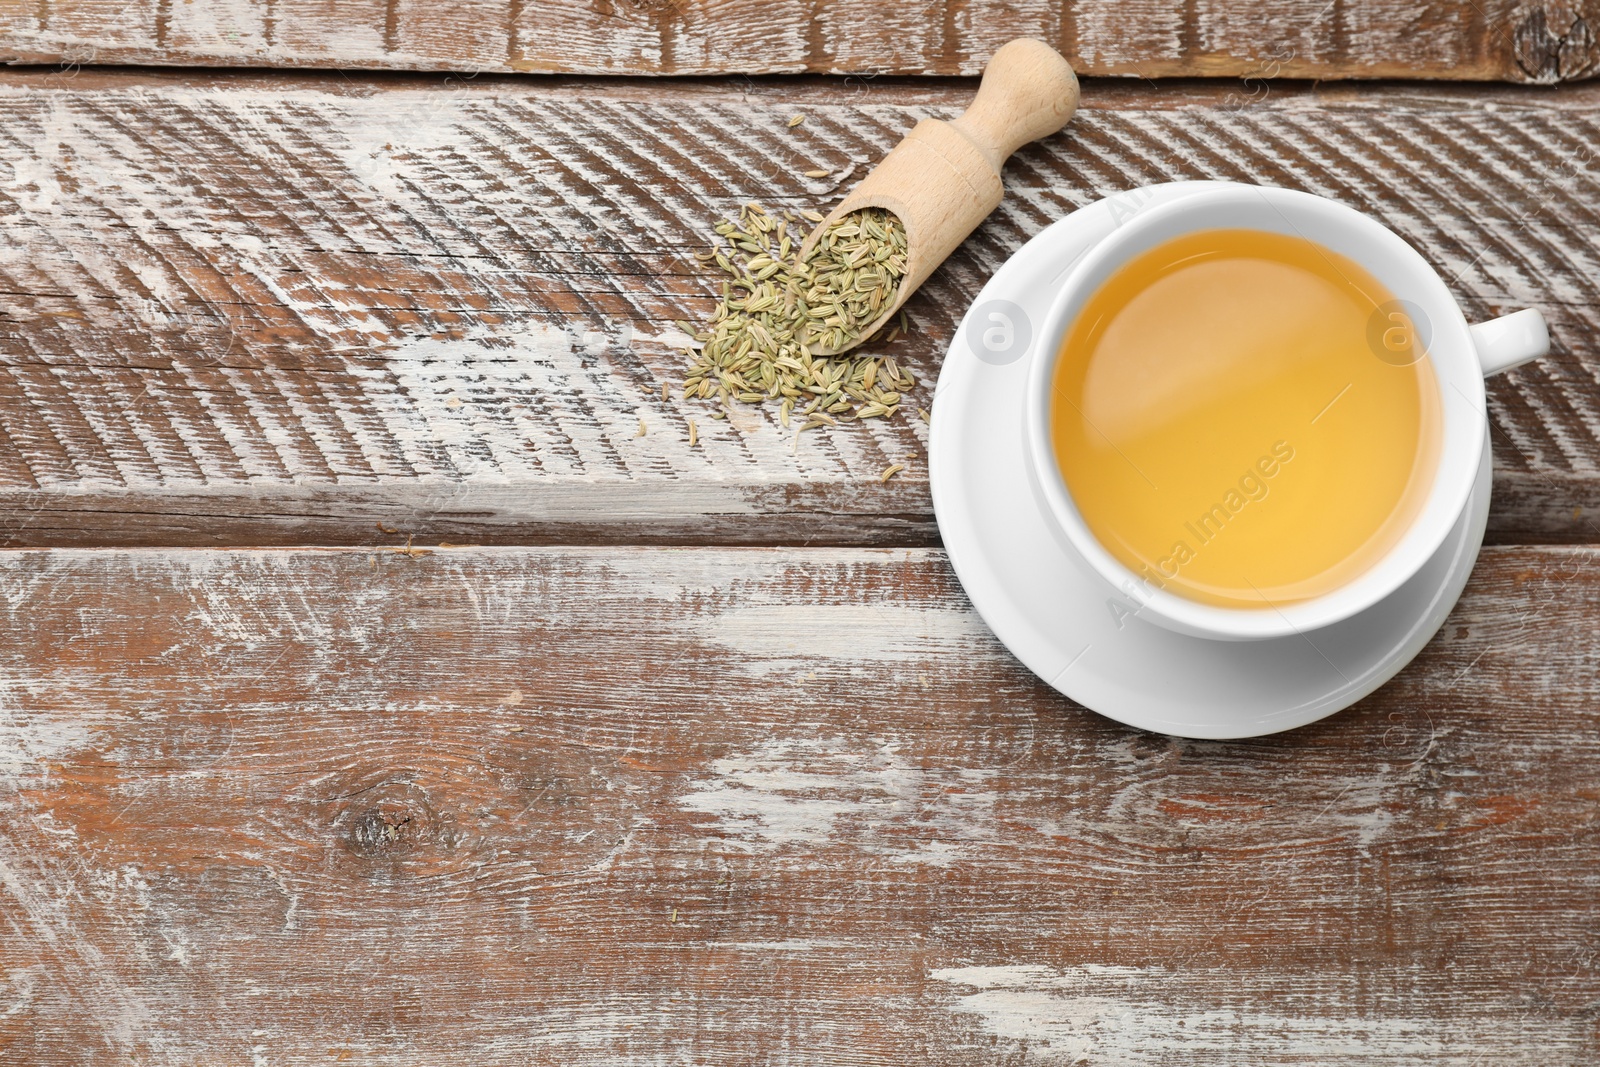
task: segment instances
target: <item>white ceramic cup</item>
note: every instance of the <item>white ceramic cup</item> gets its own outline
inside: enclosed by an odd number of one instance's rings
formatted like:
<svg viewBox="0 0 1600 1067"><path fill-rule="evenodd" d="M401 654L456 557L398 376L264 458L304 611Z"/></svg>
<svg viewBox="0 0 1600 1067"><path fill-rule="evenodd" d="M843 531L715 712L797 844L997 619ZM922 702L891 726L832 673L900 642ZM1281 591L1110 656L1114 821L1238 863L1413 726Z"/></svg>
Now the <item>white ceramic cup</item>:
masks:
<svg viewBox="0 0 1600 1067"><path fill-rule="evenodd" d="M1038 355L1030 367L1024 414L1025 450L1031 485L1056 534L1104 580L1112 605L1173 630L1197 636L1229 640L1265 639L1305 633L1347 619L1393 593L1435 553L1467 505L1488 431L1483 377L1545 355L1549 348L1546 325L1538 310L1524 310L1471 327L1440 276L1410 245L1383 225L1348 207L1304 192L1228 183L1141 210L1083 256L1067 274L1039 333ZM1087 300L1129 259L1181 235L1212 229L1253 229L1305 238L1361 264L1407 307L1406 319L1423 342L1440 386L1443 440L1435 479L1415 520L1386 555L1340 588L1317 598L1278 606L1235 608L1210 605L1169 592L1127 568L1099 543L1076 508L1056 460L1051 433L1051 393L1063 339Z"/></svg>

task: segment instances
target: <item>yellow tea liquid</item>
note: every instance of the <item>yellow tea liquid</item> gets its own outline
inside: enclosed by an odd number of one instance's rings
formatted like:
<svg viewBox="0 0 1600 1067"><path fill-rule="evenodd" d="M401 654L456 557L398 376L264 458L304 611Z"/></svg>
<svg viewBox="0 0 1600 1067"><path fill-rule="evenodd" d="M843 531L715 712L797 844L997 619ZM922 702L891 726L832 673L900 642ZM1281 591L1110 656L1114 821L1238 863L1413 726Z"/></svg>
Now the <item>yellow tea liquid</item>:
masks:
<svg viewBox="0 0 1600 1067"><path fill-rule="evenodd" d="M1068 488L1090 530L1114 557L1155 585L1199 602L1235 607L1283 605L1327 594L1364 572L1395 544L1421 508L1434 477L1442 433L1439 389L1431 364L1382 285L1355 262L1301 238L1250 230L1215 230L1186 235L1152 249L1124 265L1093 295L1067 333L1053 383L1052 424L1055 451Z"/></svg>

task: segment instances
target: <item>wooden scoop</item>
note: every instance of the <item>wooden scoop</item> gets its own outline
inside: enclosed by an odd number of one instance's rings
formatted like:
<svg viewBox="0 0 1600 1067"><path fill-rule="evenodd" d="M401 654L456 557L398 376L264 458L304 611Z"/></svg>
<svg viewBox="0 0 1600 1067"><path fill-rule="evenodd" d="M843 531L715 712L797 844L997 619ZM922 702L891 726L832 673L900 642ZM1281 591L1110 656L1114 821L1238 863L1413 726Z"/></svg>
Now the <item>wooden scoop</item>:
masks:
<svg viewBox="0 0 1600 1067"><path fill-rule="evenodd" d="M854 347L875 334L957 246L1000 202L1004 193L1000 173L1005 160L1021 145L1059 131L1075 112L1079 98L1077 78L1067 61L1046 43L1033 39L1016 39L999 48L985 69L976 98L962 115L951 121L924 119L881 161L807 237L797 253L803 261L827 227L843 216L864 208L877 207L892 211L904 225L908 250L906 271L893 304L855 339L836 349L810 346L815 355L834 355Z"/></svg>

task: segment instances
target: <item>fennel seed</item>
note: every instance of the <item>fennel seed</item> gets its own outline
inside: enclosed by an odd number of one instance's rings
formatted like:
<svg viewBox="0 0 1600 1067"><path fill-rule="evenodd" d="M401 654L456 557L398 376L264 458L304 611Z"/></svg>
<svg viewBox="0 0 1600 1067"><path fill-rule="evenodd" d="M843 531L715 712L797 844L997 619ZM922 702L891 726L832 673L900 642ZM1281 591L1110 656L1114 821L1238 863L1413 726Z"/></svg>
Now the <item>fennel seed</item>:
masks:
<svg viewBox="0 0 1600 1067"><path fill-rule="evenodd" d="M827 357L814 354L813 348L851 345L896 302L906 268L907 248L904 224L885 208L862 209L832 222L803 261L791 253L802 243L801 220L823 220L818 212L775 215L754 204L746 204L736 219L724 219L713 227L719 242L697 259L714 264L724 273L723 298L707 326L701 330L685 329L694 345L685 349L689 362L683 385L683 398L712 399L722 405L780 400L784 425L791 414L803 417L803 429L835 424L833 416L861 419L891 416L916 379L892 359L868 354ZM902 312L897 336L908 326Z"/></svg>

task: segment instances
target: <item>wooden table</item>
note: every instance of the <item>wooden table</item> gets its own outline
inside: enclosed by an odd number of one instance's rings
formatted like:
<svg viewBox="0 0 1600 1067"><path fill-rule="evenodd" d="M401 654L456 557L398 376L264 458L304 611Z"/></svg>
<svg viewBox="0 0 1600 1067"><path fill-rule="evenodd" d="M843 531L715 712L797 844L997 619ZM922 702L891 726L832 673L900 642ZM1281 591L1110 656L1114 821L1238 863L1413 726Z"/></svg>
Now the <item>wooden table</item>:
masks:
<svg viewBox="0 0 1600 1067"><path fill-rule="evenodd" d="M1600 1060L1600 104L1596 72L1600 4L1361 0L840 3L835 0L552 0L544 2L13 0L1 4L0 133L0 794L0 1064L1592 1064ZM682 372L673 320L706 314L714 284L691 257L708 223L750 199L782 208L828 204L921 117L959 111L993 47L1021 33L1046 36L1089 77L1074 125L1012 160L1007 201L909 305L915 328L893 351L925 382L906 402L925 405L956 320L996 265L1046 224L1103 195L1160 180L1227 177L1311 189L1380 217L1436 263L1474 318L1537 305L1552 322L1554 353L1491 384L1495 487L1488 541L1460 606L1417 661L1369 700L1313 727L1248 743L1198 743L1133 732L1071 705L1014 662L971 611L939 547L924 469L926 425L904 416L790 437L764 409L713 422L706 406L661 397Z"/></svg>

